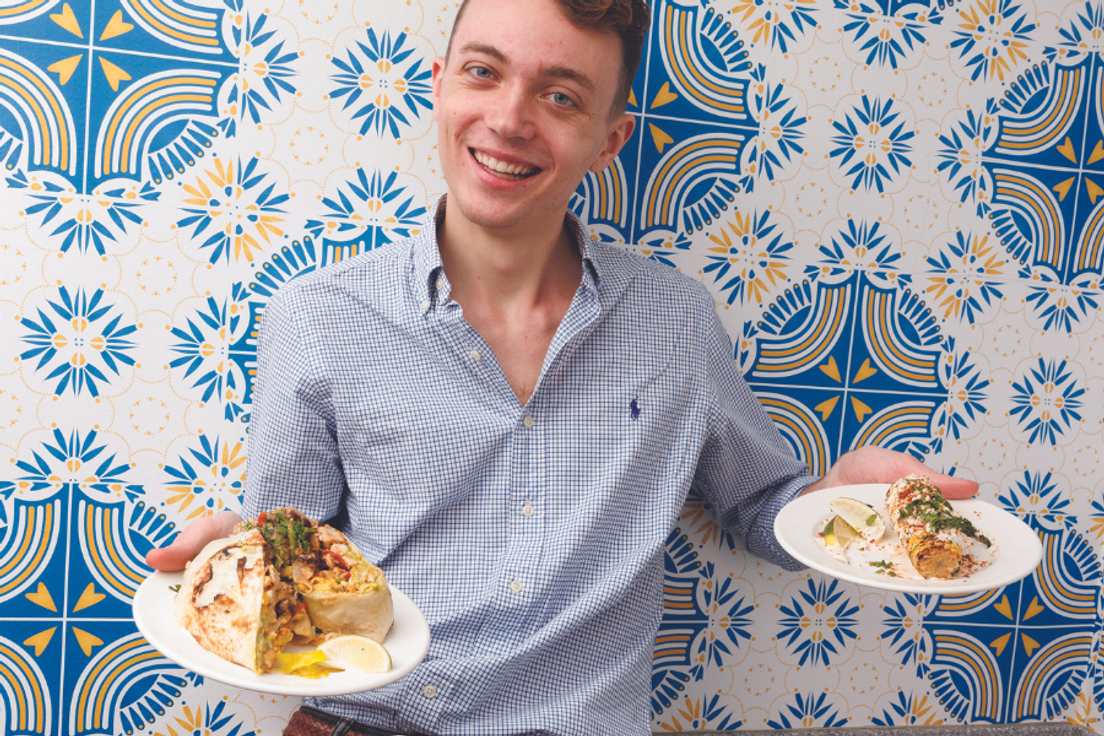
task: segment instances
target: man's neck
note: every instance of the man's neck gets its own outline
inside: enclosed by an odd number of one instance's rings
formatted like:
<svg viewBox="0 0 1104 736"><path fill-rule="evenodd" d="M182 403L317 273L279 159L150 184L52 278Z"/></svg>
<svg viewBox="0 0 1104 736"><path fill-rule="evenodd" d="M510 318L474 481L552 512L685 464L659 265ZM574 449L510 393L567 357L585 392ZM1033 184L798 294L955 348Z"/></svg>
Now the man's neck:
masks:
<svg viewBox="0 0 1104 736"><path fill-rule="evenodd" d="M501 312L535 306L543 302L562 299L565 292L570 296L578 286L581 276L581 258L578 244L564 214L553 221L526 223L510 229L490 229L471 222L446 200L444 219L438 222L437 239L443 266L452 288L452 297L464 307L474 301Z"/></svg>
<svg viewBox="0 0 1104 736"><path fill-rule="evenodd" d="M494 352L504 374L519 402L524 406L535 389L548 349L580 283L582 264L576 239L562 214L554 223L546 222L541 226L504 230L483 228L469 221L456 209L449 209L446 201L446 216L437 228L438 244L445 273L451 285L451 297L462 306L465 320L479 333Z"/></svg>

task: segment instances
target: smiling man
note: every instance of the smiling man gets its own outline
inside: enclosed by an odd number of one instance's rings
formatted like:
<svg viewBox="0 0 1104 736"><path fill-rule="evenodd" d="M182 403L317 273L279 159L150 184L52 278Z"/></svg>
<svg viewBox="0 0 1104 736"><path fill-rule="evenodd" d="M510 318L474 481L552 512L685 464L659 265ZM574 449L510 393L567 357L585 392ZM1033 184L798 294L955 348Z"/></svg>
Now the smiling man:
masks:
<svg viewBox="0 0 1104 736"><path fill-rule="evenodd" d="M579 286L583 267L574 226L565 219L568 201L588 171L600 171L612 161L634 130L634 118L623 111L648 19L646 6L628 2L614 3L606 23L622 22L627 39L621 41L607 29L577 27L554 2L514 2L510 0L482 0L465 4L455 26L447 57L434 62L435 117L439 127L439 155L449 191L437 229L440 256L451 287L451 298L463 306L463 316L493 351L519 401L524 404L533 390L553 337ZM602 7L601 3L574 2L575 8ZM627 45L633 58L622 60Z"/></svg>
<svg viewBox="0 0 1104 736"><path fill-rule="evenodd" d="M911 457L869 447L845 455L823 479L810 478L743 381L707 290L677 271L589 239L567 205L587 171L601 171L633 133L634 119L623 112L650 17L644 0L466 0L455 25L447 56L433 64L440 159L448 187L420 235L293 280L266 305L260 339L244 510L249 515L288 504L317 519L331 519L423 610L432 631L429 655L414 672L388 687L351 696L311 700L294 715L285 734L648 735L651 659L661 615L664 546L693 482L711 500L718 523L742 538L751 552L792 570L797 567L771 532L777 511L801 492L847 483L890 482L913 472L928 472L951 498L972 494L976 485L931 473ZM157 569L178 570L207 540L225 535L240 517L228 512L188 527L172 545L147 556Z"/></svg>

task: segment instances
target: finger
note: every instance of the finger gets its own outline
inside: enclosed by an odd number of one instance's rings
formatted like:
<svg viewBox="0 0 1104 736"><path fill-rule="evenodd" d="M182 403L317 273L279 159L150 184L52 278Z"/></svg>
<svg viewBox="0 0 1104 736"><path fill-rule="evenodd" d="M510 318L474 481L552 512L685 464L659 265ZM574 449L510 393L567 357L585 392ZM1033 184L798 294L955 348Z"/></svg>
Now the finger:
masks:
<svg viewBox="0 0 1104 736"><path fill-rule="evenodd" d="M163 572L176 572L184 569L187 563L200 551L191 547L174 543L168 547L151 549L146 555L145 560L148 565L154 569Z"/></svg>
<svg viewBox="0 0 1104 736"><path fill-rule="evenodd" d="M975 481L938 472L908 455L903 455L901 461L903 466L899 466L900 477L907 475L914 474L927 476L946 498L955 499L969 498L976 494L979 486Z"/></svg>
<svg viewBox="0 0 1104 736"><path fill-rule="evenodd" d="M146 556L146 563L157 570L164 572L173 572L183 570L188 562L196 556L209 542L229 536L233 531L234 526L241 521L241 517L233 512L226 511L211 517L199 519L184 529L171 545L166 547L150 550Z"/></svg>
<svg viewBox="0 0 1104 736"><path fill-rule="evenodd" d="M953 499L962 499L971 497L977 494L979 486L978 482L964 478L957 477L939 473L931 473L931 480L946 498Z"/></svg>

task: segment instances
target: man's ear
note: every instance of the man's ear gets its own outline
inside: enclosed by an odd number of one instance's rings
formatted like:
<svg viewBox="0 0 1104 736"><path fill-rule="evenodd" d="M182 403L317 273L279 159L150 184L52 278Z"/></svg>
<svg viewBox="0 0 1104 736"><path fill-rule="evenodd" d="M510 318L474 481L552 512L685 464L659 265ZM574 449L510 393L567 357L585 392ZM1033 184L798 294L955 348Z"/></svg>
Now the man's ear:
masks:
<svg viewBox="0 0 1104 736"><path fill-rule="evenodd" d="M624 113L612 124L603 148L589 167L589 171L596 173L604 170L617 155L630 138L635 128L635 119L630 113Z"/></svg>
<svg viewBox="0 0 1104 736"><path fill-rule="evenodd" d="M437 119L437 113L440 103L441 88L444 72L448 61L442 57L437 57L433 60L432 69L433 105L433 113L434 119Z"/></svg>

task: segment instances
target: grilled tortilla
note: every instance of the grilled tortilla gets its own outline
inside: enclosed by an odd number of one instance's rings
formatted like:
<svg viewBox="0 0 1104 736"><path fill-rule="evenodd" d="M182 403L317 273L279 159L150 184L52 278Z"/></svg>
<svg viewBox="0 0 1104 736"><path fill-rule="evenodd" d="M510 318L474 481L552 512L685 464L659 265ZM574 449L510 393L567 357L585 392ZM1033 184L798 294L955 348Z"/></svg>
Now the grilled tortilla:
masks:
<svg viewBox="0 0 1104 736"><path fill-rule="evenodd" d="M292 638L296 629L302 630L306 618L292 586L283 580L271 562L271 550L258 530L249 530L210 543L187 566L181 588L174 601L174 612L179 624L188 631L200 645L221 657L260 673L273 669L276 655Z"/></svg>

